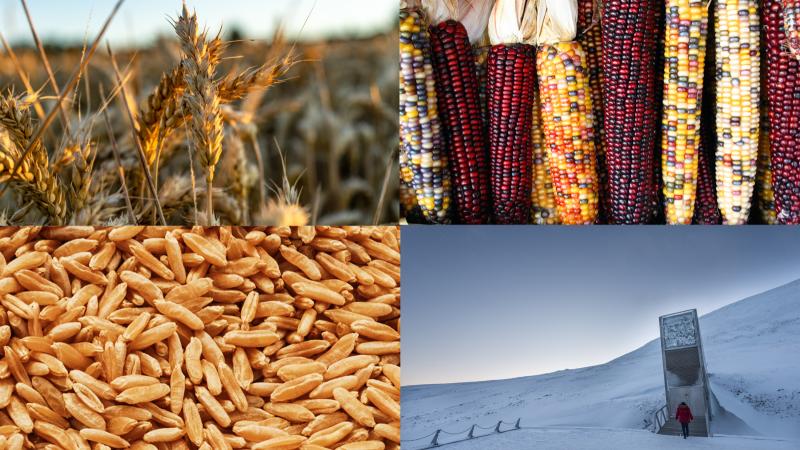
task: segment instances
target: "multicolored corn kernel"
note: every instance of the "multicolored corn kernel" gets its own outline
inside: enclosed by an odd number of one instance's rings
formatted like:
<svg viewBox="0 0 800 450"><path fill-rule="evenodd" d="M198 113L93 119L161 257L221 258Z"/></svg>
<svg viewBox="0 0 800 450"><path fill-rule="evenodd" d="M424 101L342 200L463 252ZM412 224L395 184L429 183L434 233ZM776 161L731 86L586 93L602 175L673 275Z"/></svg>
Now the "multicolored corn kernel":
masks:
<svg viewBox="0 0 800 450"><path fill-rule="evenodd" d="M555 190L550 173L549 159L547 153L544 132L542 125L541 106L537 87L534 91L533 109L531 133L531 141L533 164L533 170L532 175L533 183L531 195L531 219L534 224L543 225L559 224L555 198Z"/></svg>
<svg viewBox="0 0 800 450"><path fill-rule="evenodd" d="M578 42L561 42L550 45L541 45L537 55L537 70L541 102L542 122L544 129L551 174L556 194L556 201L559 219L565 224L593 224L598 217L598 181L597 176L593 110L585 63L585 54Z"/></svg>
<svg viewBox="0 0 800 450"><path fill-rule="evenodd" d="M438 102L451 171L457 218L460 223L480 224L489 222L490 190L488 175L488 157L478 89L479 89L473 50L466 30L460 22L449 20L430 27L430 32Z"/></svg>
<svg viewBox="0 0 800 450"><path fill-rule="evenodd" d="M765 29L767 78L766 85L770 123L769 138L775 208L778 222L784 224L800 224L800 138L797 134L800 114L800 63L783 47L786 40L783 18L784 11L781 0L765 0L762 5L763 15L763 25Z"/></svg>
<svg viewBox="0 0 800 450"><path fill-rule="evenodd" d="M760 95L760 65L758 0L717 0L715 13L716 73L716 179L717 201L725 224L745 224L748 220L757 171L760 121L759 107Z"/></svg>
<svg viewBox="0 0 800 450"><path fill-rule="evenodd" d="M401 151L406 153L409 168L412 173L412 185L423 214L428 221L435 223L448 223L451 198L451 184L447 156L443 149L438 112L430 44L427 27L421 19L420 13L414 9L402 9L400 13L400 100L401 106L399 119L403 144Z"/></svg>
<svg viewBox="0 0 800 450"><path fill-rule="evenodd" d="M606 215L610 223L621 224L642 224L651 222L656 214L658 191L654 175L655 171L656 134L659 104L656 97L661 86L656 84L657 76L657 51L659 35L659 21L663 7L659 0L607 0L604 6L602 25L603 46L602 57L604 116L604 134L603 139L608 181L606 208Z"/></svg>
<svg viewBox="0 0 800 450"><path fill-rule="evenodd" d="M703 70L705 65L706 39L708 20L707 0L666 0L666 24L664 50L664 86L662 128L662 174L666 221L670 224L690 224L692 219L695 203L697 179L698 153L701 144L700 127L700 117L703 87Z"/></svg>
<svg viewBox="0 0 800 450"><path fill-rule="evenodd" d="M696 198L696 205L694 209L692 223L706 225L714 225L722 223L722 217L717 202L717 196L714 181L714 175L713 158L705 146L701 146L698 150L698 172Z"/></svg>
<svg viewBox="0 0 800 450"><path fill-rule="evenodd" d="M495 222L501 224L528 223L530 219L532 175L531 140L532 110L535 70L535 47L523 44L505 45L493 45L489 53L487 65L488 69L487 89L489 118L489 151L492 198L492 211Z"/></svg>

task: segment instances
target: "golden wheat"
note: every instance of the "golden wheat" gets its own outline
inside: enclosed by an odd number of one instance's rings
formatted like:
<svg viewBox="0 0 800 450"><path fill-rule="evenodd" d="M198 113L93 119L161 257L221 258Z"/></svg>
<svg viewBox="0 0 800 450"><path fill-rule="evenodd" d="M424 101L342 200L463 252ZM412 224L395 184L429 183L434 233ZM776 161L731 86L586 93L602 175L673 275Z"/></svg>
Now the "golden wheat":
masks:
<svg viewBox="0 0 800 450"><path fill-rule="evenodd" d="M41 140L32 141L33 128L28 104L9 93L0 99L0 125L4 128L10 139L10 145L0 148L0 181L9 182L18 189L24 202L32 202L53 218L53 222L57 224L63 223L67 210L66 200L59 182L50 171L48 157ZM14 163L29 146L31 149L28 154L21 162L19 168L14 168Z"/></svg>
<svg viewBox="0 0 800 450"><path fill-rule="evenodd" d="M271 42L246 40L229 42L205 36L205 53L215 67L214 75L207 78L220 106L221 132L213 120L203 122L213 143L221 135L222 146L209 145L211 152L201 150L205 144L195 136L193 109L199 105L188 90L180 40L165 39L149 49L118 53L120 81L127 92L122 103L117 101L121 91L109 57L98 52L81 76L77 87L65 96L62 109L68 122L45 120L54 103L50 80L35 49L7 48L0 56L0 82L3 101L14 101L29 118L29 137L40 136L15 172L9 168L26 148L13 142L5 124L0 123L0 146L6 177L0 188L16 195L0 198L0 223L19 224L33 223L110 224L150 223L157 218L155 201L145 180L145 164L150 172L167 224L207 223L207 171L201 162L214 169L212 194L214 221L221 223L284 224L392 222L397 220L396 180L381 189L393 159L387 151L397 139L394 53L388 52L397 34L360 40L293 44L290 49L277 35ZM72 67L83 66L81 50L46 46L57 84L63 84ZM141 145L145 162L139 162L137 140ZM134 112L131 123L123 105ZM14 91L27 93L27 97L13 95ZM30 86L44 87L37 93Z"/></svg>

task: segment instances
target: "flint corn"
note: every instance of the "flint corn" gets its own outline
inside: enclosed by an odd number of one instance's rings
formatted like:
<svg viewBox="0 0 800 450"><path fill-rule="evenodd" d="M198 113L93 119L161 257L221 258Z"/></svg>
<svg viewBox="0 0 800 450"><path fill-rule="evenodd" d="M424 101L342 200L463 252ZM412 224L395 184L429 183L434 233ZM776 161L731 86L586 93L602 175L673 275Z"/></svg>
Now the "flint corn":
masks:
<svg viewBox="0 0 800 450"><path fill-rule="evenodd" d="M662 129L662 173L666 220L668 224L690 224L692 219L695 204L698 170L698 152L701 144L700 121L708 19L707 0L667 0L666 7L664 85Z"/></svg>
<svg viewBox="0 0 800 450"><path fill-rule="evenodd" d="M658 198L656 182L654 175L656 140L655 132L658 119L657 50L659 35L658 27L662 6L658 0L608 0L605 4L602 26L603 34L603 67L604 135L603 144L608 175L607 204L606 215L610 223L623 224L640 224L649 222L655 217Z"/></svg>
<svg viewBox="0 0 800 450"><path fill-rule="evenodd" d="M436 77L437 99L439 103L446 145L451 170L457 220L462 223L477 224L489 222L489 191L487 151L482 119L476 66L472 48L465 28L459 21L448 20L430 27L433 60Z"/></svg>
<svg viewBox="0 0 800 450"><path fill-rule="evenodd" d="M757 170L759 135L760 66L758 1L754 0L717 0L715 13L716 73L716 181L717 201L725 224L745 224L748 219Z"/></svg>
<svg viewBox="0 0 800 450"><path fill-rule="evenodd" d="M531 133L532 115L532 98L534 86L535 66L535 47L525 44L493 45L489 53L487 89L489 116L489 132L490 166L493 216L496 223L506 224L515 223L528 223L530 219L530 195L532 183Z"/></svg>
<svg viewBox="0 0 800 450"><path fill-rule="evenodd" d="M586 56L580 44L575 41L541 45L537 57L537 69L542 107L542 121L544 128L551 174L556 193L556 201L559 219L565 224L591 224L596 221L598 210L598 186L591 96L585 66Z"/></svg>
<svg viewBox="0 0 800 450"><path fill-rule="evenodd" d="M401 151L405 152L409 168L412 174L412 186L425 219L433 223L448 223L451 198L451 183L446 153L443 150L438 112L429 36L419 11L415 9L401 9L400 14L400 104L400 125L403 144Z"/></svg>

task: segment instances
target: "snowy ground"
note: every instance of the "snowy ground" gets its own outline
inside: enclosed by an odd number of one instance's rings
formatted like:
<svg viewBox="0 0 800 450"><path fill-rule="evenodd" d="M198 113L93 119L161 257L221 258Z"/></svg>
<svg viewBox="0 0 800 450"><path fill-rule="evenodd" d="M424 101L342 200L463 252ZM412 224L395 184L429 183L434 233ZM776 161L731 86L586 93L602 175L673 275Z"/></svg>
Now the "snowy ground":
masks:
<svg viewBox="0 0 800 450"><path fill-rule="evenodd" d="M443 446L443 450L529 449L542 450L561 450L565 449L584 450L640 450L644 449L653 450L757 450L796 450L800 442L791 440L738 436L718 436L712 439L702 438L691 438L684 440L679 437L658 435L642 430L590 428L547 428L543 429L524 429ZM422 448L419 444L409 445L404 443L402 448L412 450Z"/></svg>
<svg viewBox="0 0 800 450"><path fill-rule="evenodd" d="M664 404L664 394L660 344L655 339L642 347L603 365L516 379L471 383L411 386L402 388L402 437L408 439L425 435L439 428L457 431L476 423L489 427L499 420L514 421L521 416L523 425L542 427L571 427L628 428L630 432L614 431L620 439L632 439L634 448L659 448L661 442L674 442L671 437L656 436L642 430L649 426L653 411ZM769 436L800 440L800 298L800 280L737 302L701 317L700 326L712 390L719 403L711 430L716 434ZM566 441L552 448L605 448L571 444L570 439L601 437L602 431L549 431L517 431L484 439L450 448L529 448L551 435L563 436ZM685 448L800 448L798 441L787 447L780 441L764 441L777 447L762 446L762 441L728 438L707 440L708 447L680 447ZM621 448L611 436L601 439L614 448ZM510 444L523 437L533 444L522 446Z"/></svg>

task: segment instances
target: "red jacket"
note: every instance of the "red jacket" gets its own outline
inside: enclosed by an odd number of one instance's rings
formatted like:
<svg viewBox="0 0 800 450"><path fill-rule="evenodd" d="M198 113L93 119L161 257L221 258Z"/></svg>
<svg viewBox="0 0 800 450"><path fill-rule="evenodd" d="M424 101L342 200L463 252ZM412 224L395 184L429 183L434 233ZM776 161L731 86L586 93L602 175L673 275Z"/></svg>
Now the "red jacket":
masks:
<svg viewBox="0 0 800 450"><path fill-rule="evenodd" d="M687 405L679 405L677 409L676 415L676 419L681 423L688 423L693 420L693 416L690 409Z"/></svg>

